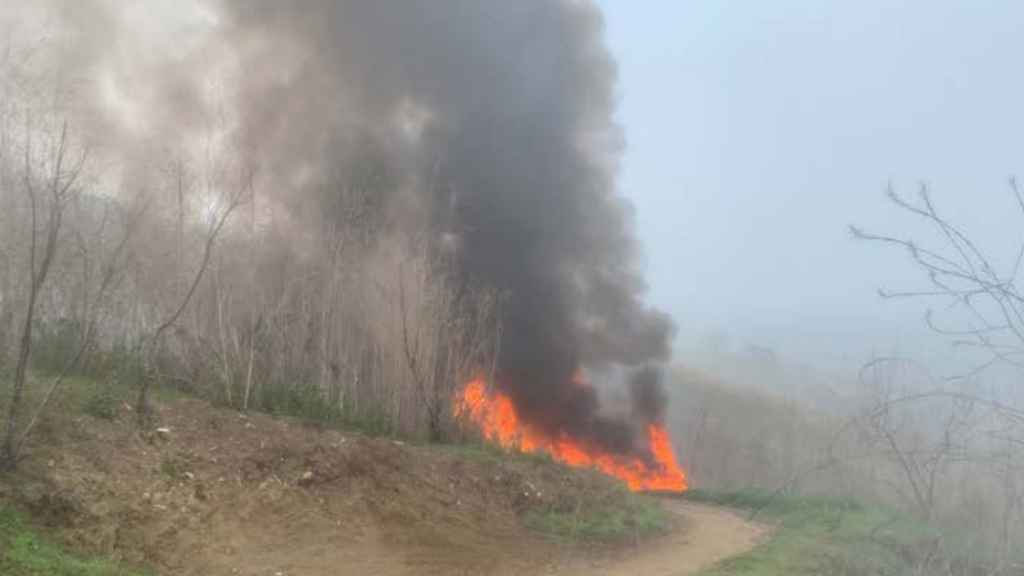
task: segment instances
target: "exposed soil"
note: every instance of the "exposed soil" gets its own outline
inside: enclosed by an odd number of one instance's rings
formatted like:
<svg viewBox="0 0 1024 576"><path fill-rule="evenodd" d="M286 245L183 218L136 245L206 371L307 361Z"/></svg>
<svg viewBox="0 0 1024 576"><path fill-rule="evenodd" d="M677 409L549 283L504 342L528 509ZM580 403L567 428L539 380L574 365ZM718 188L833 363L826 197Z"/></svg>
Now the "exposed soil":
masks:
<svg viewBox="0 0 1024 576"><path fill-rule="evenodd" d="M516 574L683 574L752 547L764 533L764 528L746 523L730 512L675 500L665 502L675 519L673 532L649 542L587 547L554 542L524 528L523 512L562 504L566 498L583 507L614 495L615 486L599 474L568 470L539 459L503 458L451 448L416 446L261 416L216 409L201 401L185 399L158 407L159 429L143 435L133 426L127 405L116 421L68 415L45 422L19 475L0 481L0 497L24 507L73 547L153 567L161 574L176 576Z"/></svg>

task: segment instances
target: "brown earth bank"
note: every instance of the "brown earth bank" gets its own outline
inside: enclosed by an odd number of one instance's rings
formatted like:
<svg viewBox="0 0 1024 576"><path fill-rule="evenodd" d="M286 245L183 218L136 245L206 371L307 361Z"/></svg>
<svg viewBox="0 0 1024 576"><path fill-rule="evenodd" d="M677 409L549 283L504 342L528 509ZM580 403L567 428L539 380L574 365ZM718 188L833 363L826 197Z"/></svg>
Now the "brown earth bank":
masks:
<svg viewBox="0 0 1024 576"><path fill-rule="evenodd" d="M541 458L511 457L478 448L420 446L343 431L320 429L294 421L219 409L196 399L180 399L157 406L157 427L143 434L135 426L126 404L118 418L110 421L83 415L46 420L18 473L0 480L0 498L21 507L74 549L103 554L168 575L228 575L255 576L377 574L611 574L656 575L685 574L753 546L765 532L727 511L674 500L662 502L669 513L668 534L599 544L550 538L527 528L523 519L532 512L587 510L622 496L620 486L597 473L568 469Z"/></svg>

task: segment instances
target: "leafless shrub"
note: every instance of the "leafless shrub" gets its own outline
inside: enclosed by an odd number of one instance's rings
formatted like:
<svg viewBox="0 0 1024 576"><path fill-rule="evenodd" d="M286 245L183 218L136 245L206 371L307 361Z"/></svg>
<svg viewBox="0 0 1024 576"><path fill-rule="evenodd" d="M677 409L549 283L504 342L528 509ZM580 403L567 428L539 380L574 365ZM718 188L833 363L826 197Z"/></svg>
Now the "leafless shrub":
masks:
<svg viewBox="0 0 1024 576"><path fill-rule="evenodd" d="M925 222L944 243L936 247L926 246L917 240L867 232L857 227L851 227L851 233L858 239L902 248L907 252L912 262L927 278L929 286L925 288L899 291L879 290L880 296L889 299L939 299L947 302L946 312L963 312L960 318L953 317L960 325L948 325L936 316L930 307L926 314L926 323L935 332L950 337L955 345L976 349L985 353L988 357L969 373L957 377L969 378L996 364L1008 364L1019 368L1024 367L1024 300L1018 284L1024 256L1024 242L1015 247L1013 262L1007 271L999 271L991 259L965 231L939 212L926 186L922 185L915 200L903 197L890 186L886 194L895 207ZM1011 178L1009 187L1016 204L1024 218L1024 197L1016 180Z"/></svg>

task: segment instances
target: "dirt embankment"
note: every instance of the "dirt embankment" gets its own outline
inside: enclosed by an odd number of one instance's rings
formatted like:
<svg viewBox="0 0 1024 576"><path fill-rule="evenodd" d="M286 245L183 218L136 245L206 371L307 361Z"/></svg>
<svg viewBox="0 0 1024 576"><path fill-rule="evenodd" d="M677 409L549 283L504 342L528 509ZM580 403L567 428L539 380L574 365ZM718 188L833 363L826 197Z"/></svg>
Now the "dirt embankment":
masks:
<svg viewBox="0 0 1024 576"><path fill-rule="evenodd" d="M763 532L727 512L680 502L667 502L675 523L672 533L641 545L581 546L555 542L525 529L522 519L529 511L588 507L616 495L615 485L597 474L568 470L539 459L498 457L487 452L408 445L395 441L315 428L269 417L215 409L198 400L181 400L159 407L159 429L142 435L131 424L130 414L109 422L84 415L47 421L19 475L0 481L0 496L21 505L75 547L151 566L165 575L299 575L308 576L356 574L680 574L751 547Z"/></svg>

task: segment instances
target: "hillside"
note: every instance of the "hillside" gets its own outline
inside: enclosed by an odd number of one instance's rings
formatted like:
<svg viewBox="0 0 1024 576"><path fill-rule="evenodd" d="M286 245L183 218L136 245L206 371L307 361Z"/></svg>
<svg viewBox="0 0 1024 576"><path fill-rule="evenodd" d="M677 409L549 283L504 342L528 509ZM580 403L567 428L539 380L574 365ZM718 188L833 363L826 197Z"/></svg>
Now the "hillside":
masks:
<svg viewBox="0 0 1024 576"><path fill-rule="evenodd" d="M44 423L17 475L2 479L2 501L14 527L26 524L83 557L103 557L111 566L136 567L170 575L268 574L509 574L618 572L634 562L702 567L754 545L763 530L729 513L634 495L598 473L565 468L542 457L513 455L479 446L415 445L268 416L215 408L198 399L179 397L157 403L157 426L140 434L127 404L116 395L94 393L87 382L75 382L75 392ZM16 562L13 543L3 556L13 574L116 574L96 568L30 568L36 560ZM711 538L703 524L733 533L729 539Z"/></svg>

